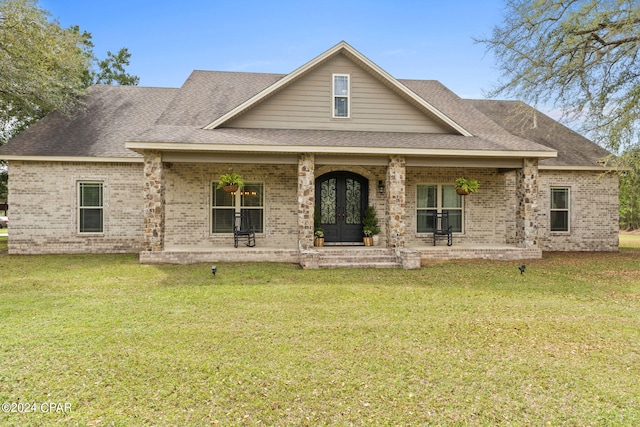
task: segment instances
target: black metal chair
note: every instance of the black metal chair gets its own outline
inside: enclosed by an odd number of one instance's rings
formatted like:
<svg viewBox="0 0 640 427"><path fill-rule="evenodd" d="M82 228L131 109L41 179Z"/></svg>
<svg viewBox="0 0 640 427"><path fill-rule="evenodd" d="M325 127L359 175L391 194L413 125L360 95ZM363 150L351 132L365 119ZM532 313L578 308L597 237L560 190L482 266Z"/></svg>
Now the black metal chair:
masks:
<svg viewBox="0 0 640 427"><path fill-rule="evenodd" d="M447 237L447 245L450 246L452 245L452 227L449 223L449 217L448 212L444 212L440 213L434 213L433 234L433 245L436 246L436 242L437 238L442 237Z"/></svg>
<svg viewBox="0 0 640 427"><path fill-rule="evenodd" d="M244 212L240 213L234 213L234 247L238 248L238 240L246 238L247 240L246 245L250 247L254 247L256 243L255 240L255 232L250 220L249 212Z"/></svg>

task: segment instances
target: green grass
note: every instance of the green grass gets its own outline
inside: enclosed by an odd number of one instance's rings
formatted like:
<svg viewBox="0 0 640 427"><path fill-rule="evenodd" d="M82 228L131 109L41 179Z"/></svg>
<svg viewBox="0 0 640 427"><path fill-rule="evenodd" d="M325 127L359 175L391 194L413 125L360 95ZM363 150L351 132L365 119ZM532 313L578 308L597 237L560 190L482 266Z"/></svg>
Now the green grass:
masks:
<svg viewBox="0 0 640 427"><path fill-rule="evenodd" d="M640 425L640 251L626 250L611 254L546 254L543 260L528 261L526 273L520 276L517 262L477 261L430 264L417 271L391 270L302 270L290 264L218 264L218 275L213 279L209 264L182 266L139 265L135 255L19 256L1 255L0 321L0 402L70 403L70 412L0 413L0 425L160 426L247 425L461 425L552 425L601 426Z"/></svg>
<svg viewBox="0 0 640 427"><path fill-rule="evenodd" d="M640 249L640 234L620 234L619 239L619 247L626 249Z"/></svg>

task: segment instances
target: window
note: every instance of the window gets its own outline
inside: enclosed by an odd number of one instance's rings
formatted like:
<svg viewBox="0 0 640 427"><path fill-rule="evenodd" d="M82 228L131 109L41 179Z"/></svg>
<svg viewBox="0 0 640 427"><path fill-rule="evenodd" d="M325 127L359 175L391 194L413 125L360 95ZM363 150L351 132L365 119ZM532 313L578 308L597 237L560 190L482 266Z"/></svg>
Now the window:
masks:
<svg viewBox="0 0 640 427"><path fill-rule="evenodd" d="M103 233L103 183L99 182L79 182L78 185L78 219L78 231L81 233Z"/></svg>
<svg viewBox="0 0 640 427"><path fill-rule="evenodd" d="M232 193L228 193L222 189L217 189L217 182L212 183L212 233L233 233L234 213L248 212L251 223L256 233L263 233L264 196L264 183L246 183L242 189Z"/></svg>
<svg viewBox="0 0 640 427"><path fill-rule="evenodd" d="M333 118L349 118L350 116L349 106L350 88L350 76L347 74L333 74Z"/></svg>
<svg viewBox="0 0 640 427"><path fill-rule="evenodd" d="M462 232L463 216L463 198L456 193L454 185L432 184L427 185L417 185L417 232L433 232L433 221L436 212L448 212L449 216L449 223L452 227L452 232Z"/></svg>
<svg viewBox="0 0 640 427"><path fill-rule="evenodd" d="M551 188L551 198L550 221L550 230L560 232L569 232L569 189L567 188Z"/></svg>

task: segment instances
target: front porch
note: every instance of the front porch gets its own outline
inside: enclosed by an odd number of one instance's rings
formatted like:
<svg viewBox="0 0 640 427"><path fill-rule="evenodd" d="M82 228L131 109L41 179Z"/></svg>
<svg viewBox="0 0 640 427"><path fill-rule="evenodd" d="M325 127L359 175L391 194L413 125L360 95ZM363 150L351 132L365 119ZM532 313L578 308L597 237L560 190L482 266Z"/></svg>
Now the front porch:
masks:
<svg viewBox="0 0 640 427"><path fill-rule="evenodd" d="M296 263L307 269L324 268L418 268L427 262L467 259L510 260L540 259L543 251L537 248L521 248L509 245L487 245L471 244L447 246L437 246L421 245L411 246L398 251L384 247L346 246L333 246L315 247L303 250L264 246L260 247L251 247L241 246L234 248L232 244L227 247L182 247L166 248L162 251L146 251L140 253L140 262L150 264L160 264L164 263L181 264L228 262L265 262Z"/></svg>
<svg viewBox="0 0 640 427"><path fill-rule="evenodd" d="M365 267L399 267L408 269L419 268L424 262L457 259L496 259L513 260L541 258L542 253L537 241L537 159L522 159L510 169L497 168L495 162L483 163L474 169L456 167L452 164L435 165L423 164L414 159L408 169L405 156L372 157L365 166L351 165L352 159L346 159L345 164L327 165L329 161L340 163L336 158L317 158L312 154L298 154L295 163L256 166L252 163L241 164L237 169L259 183L258 200L260 226L256 236L256 246L251 248L227 246L228 235L212 229L217 217L212 214L214 192L209 193L216 173L210 167L221 168L209 158L196 162L167 162L162 152L145 152L145 210L144 249L139 256L142 263L269 262L298 263L304 268ZM345 181L343 193L358 194L356 199L345 202L347 207L358 206L353 212L360 212L368 205L374 205L381 217L381 246L370 248L351 246L314 247L315 211L324 211L316 202L320 194L336 194L340 188L341 179ZM420 183L439 182L453 182L455 176L461 176L466 172L483 178L483 195L464 203L459 200L460 222L453 246L433 246L432 234L418 224L420 203L417 196ZM356 234L347 234L347 243L360 239L361 227L359 214L346 214L344 206L332 202L328 220L321 219L322 227L337 220L356 225ZM336 187L315 185L319 177L337 182ZM346 242L338 232L329 241L339 244Z"/></svg>

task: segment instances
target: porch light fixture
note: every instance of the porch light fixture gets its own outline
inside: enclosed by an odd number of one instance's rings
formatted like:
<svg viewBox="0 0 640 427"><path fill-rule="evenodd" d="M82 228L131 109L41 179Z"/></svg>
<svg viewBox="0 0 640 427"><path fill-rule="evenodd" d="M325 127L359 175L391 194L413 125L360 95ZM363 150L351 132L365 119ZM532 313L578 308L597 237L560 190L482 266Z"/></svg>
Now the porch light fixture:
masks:
<svg viewBox="0 0 640 427"><path fill-rule="evenodd" d="M378 183L377 190L378 188L378 193L382 195L385 191L385 185L383 180L379 180Z"/></svg>

